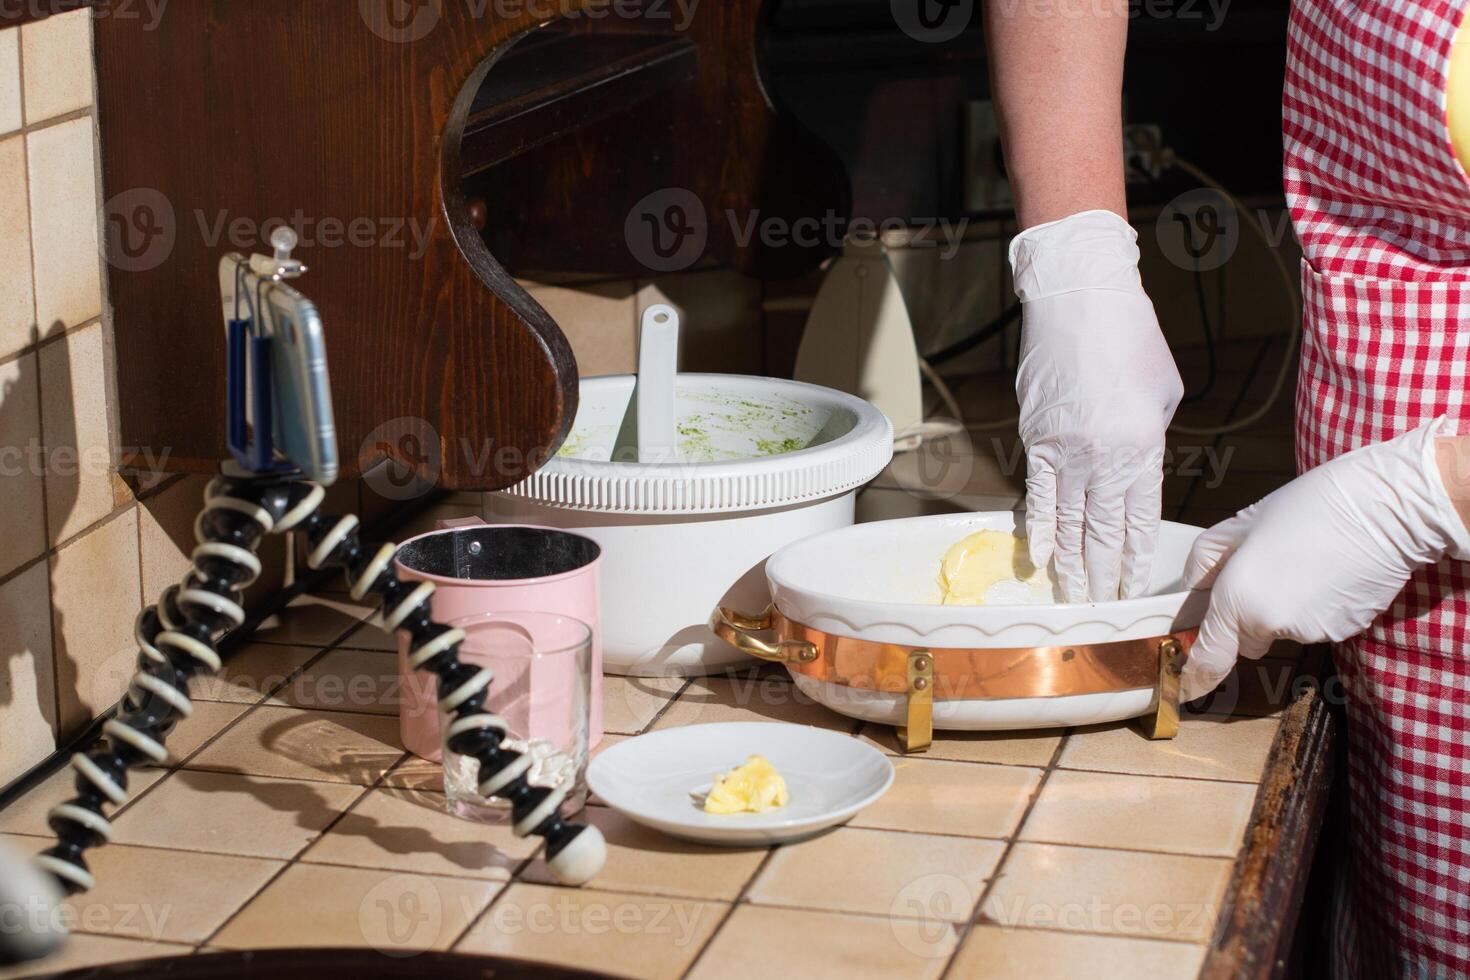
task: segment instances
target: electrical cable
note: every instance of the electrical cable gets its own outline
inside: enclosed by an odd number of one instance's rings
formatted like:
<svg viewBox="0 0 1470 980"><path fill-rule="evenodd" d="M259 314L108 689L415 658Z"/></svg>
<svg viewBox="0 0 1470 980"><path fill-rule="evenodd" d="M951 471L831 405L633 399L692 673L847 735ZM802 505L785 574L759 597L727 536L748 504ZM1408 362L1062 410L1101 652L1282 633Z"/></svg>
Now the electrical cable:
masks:
<svg viewBox="0 0 1470 980"><path fill-rule="evenodd" d="M919 356L918 363L922 375L934 388L946 408L952 415L953 419L925 418L894 434L895 452L915 450L930 440L954 435L966 430L962 411L949 386L925 358Z"/></svg>
<svg viewBox="0 0 1470 980"><path fill-rule="evenodd" d="M1005 428L1016 423L1017 418L981 423L965 423L956 401L935 367L962 355L1000 334L1022 314L1022 305L1019 299L969 335L919 360L921 371L965 431ZM1287 336L1292 342L1300 338L1302 311L1295 281L1263 224L1247 217L1248 209L1238 198L1197 166L1166 149L1162 153L1162 167L1178 169L1225 198L1248 227L1257 235L1280 276L1291 309L1291 323ZM1255 424L1274 407L1284 389L1294 358L1295 345L1289 341L1270 392L1258 407L1243 418L1218 426L1187 426L1176 422L1170 426L1171 431L1194 436L1215 436L1236 432ZM1207 374L1203 389L1186 397L1181 405L1201 400L1213 390L1218 375L1218 355L1214 325L1210 318L1201 269L1197 260L1193 271L1195 296L1201 319L1207 358ZM943 420L923 420L896 436L896 440L918 437L920 441L954 433L955 427ZM1225 295L1222 287L1220 302L1220 327L1224 324ZM1014 361L1019 361L1019 330Z"/></svg>
<svg viewBox="0 0 1470 980"><path fill-rule="evenodd" d="M975 348L1004 331L1007 326L1021 315L1023 305L1017 300L991 320L967 336L924 358L931 365L943 364Z"/></svg>
<svg viewBox="0 0 1470 980"><path fill-rule="evenodd" d="M1181 401L1181 405L1193 403L1207 397L1214 388L1217 377L1217 359L1214 332L1209 315L1207 302L1204 291L1203 274L1196 257L1193 272L1194 291L1205 344L1206 360L1206 378L1202 387L1192 394L1187 394Z"/></svg>
<svg viewBox="0 0 1470 980"><path fill-rule="evenodd" d="M1224 196L1241 217L1242 224L1249 226L1261 240L1281 279L1291 310L1288 342L1271 389L1260 405L1246 417L1218 426L1187 426L1176 423L1170 426L1171 431L1192 436L1215 436L1237 432L1257 423L1274 407L1285 387L1302 331L1302 308L1297 285L1261 221L1245 218L1248 210L1239 199L1198 167L1166 150L1163 165L1181 170L1203 185Z"/></svg>

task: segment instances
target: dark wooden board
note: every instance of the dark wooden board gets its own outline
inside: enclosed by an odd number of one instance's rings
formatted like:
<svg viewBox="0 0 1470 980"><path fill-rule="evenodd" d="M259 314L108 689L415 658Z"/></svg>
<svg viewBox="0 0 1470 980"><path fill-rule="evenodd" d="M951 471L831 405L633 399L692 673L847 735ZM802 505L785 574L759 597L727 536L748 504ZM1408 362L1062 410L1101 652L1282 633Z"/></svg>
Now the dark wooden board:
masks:
<svg viewBox="0 0 1470 980"><path fill-rule="evenodd" d="M698 73L698 53L692 41L684 37L657 35L588 35L545 29L534 33L537 43L519 42L499 61L476 98L464 135L462 157L465 176L471 176L604 119L632 112L676 85L692 81Z"/></svg>
<svg viewBox="0 0 1470 980"><path fill-rule="evenodd" d="M498 241L509 255L556 258L605 269L634 265L624 233L632 187L687 187L711 216L708 255L749 272L780 275L810 269L831 251L827 244L785 250L733 245L720 214L815 214L845 207L846 190L836 159L778 115L762 89L756 48L763 0L700 4L687 33L676 29L656 66L624 90L633 108L614 113L596 71L586 73L592 97L529 100L556 136L544 142L532 121L512 112L497 121L519 156L477 177L474 220L465 198L461 139L474 105L492 63L534 26L535 5L490 6L464 0L295 0L190 0L173 4L153 31L130 19L99 17L96 43L110 303L115 311L117 387L124 466L207 471L224 452L224 338L218 307L217 264L225 252L267 251L271 219L305 226L299 255L312 269L298 286L318 304L326 324L343 476L352 476L385 453L411 463L448 489L497 489L533 472L564 439L576 410L578 378L570 347L552 319L515 282L485 242ZM581 17L591 0L568 0L557 7L573 31L647 33L641 17ZM698 47L698 78L689 80L688 36Z"/></svg>
<svg viewBox="0 0 1470 980"><path fill-rule="evenodd" d="M1327 809L1337 734L1336 722L1319 690L1313 685L1303 690L1286 710L1259 789L1244 848L1237 860L1213 943L1200 974L1202 980L1265 980L1285 973L1316 846Z"/></svg>
<svg viewBox="0 0 1470 980"><path fill-rule="evenodd" d="M301 257L312 269L298 284L317 304L325 320L344 475L385 450L420 465L449 488L499 488L524 478L565 437L577 404L577 374L570 347L552 319L513 282L471 229L459 188L459 135L491 54L509 38L533 26L532 18L475 17L475 6L452 1L424 7L439 18L421 38L395 40L394 25L364 17L373 4L327 0L270 3L195 0L173 4L155 30L143 31L136 22L102 17L97 28L98 105L108 229L109 291L115 314L122 443L139 463L143 446L170 469L206 470L224 453L224 350L216 267L226 251L268 251L269 219L305 219ZM324 223L358 223L357 244ZM123 249L122 228L130 233L132 251Z"/></svg>
<svg viewBox="0 0 1470 980"><path fill-rule="evenodd" d="M651 16L569 21L569 31L586 34L655 34L692 40L700 55L698 76L620 115L581 126L559 141L534 148L468 179L466 194L485 200L489 219L485 234L490 250L516 274L533 276L543 271L611 274L643 278L705 264L719 264L762 279L787 279L808 273L836 251L851 210L851 189L841 160L775 101L765 78L764 43L772 4L763 0L726 0L697 4L688 24L679 23L677 3L644 4ZM656 233L666 255L651 247Z"/></svg>
<svg viewBox="0 0 1470 980"><path fill-rule="evenodd" d="M81 968L60 973L37 975L37 980L234 980L238 978L272 977L281 980L315 980L322 977L341 976L362 980L409 980L429 976L442 980L599 980L610 974L502 957L415 950L411 956L397 949L322 949L227 951L196 956L172 956L144 961Z"/></svg>

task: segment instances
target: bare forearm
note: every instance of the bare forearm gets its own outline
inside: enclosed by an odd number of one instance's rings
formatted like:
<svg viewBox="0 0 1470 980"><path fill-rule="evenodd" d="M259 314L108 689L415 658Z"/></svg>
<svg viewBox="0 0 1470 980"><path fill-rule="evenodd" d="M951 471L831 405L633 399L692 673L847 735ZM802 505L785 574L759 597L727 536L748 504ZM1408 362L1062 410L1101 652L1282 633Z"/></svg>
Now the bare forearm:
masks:
<svg viewBox="0 0 1470 980"><path fill-rule="evenodd" d="M1470 528L1470 435L1436 439L1436 457L1443 482L1458 513L1466 525Z"/></svg>
<svg viewBox="0 0 1470 980"><path fill-rule="evenodd" d="M1126 216L1121 139L1121 85L1128 19L1125 0L1049 0L1043 4L1022 0L987 0L986 20L993 95L996 102L1008 170L1016 198L1017 219L1024 228L1086 210L1105 209Z"/></svg>

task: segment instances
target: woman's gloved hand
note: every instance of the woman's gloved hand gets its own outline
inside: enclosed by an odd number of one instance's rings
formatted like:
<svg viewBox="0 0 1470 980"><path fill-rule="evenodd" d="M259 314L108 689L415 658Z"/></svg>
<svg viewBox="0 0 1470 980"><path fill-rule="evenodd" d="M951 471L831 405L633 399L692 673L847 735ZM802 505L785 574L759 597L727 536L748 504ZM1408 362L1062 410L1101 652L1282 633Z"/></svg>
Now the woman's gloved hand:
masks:
<svg viewBox="0 0 1470 980"><path fill-rule="evenodd" d="M1260 659L1276 638L1305 642L1340 641L1363 631L1389 607L1416 569L1449 557L1470 558L1470 536L1445 485L1436 457L1435 438L1444 420L1434 421L1389 441L1357 449L1312 470L1228 520L1199 535L1186 566L1186 584L1192 589L1212 587L1209 608L1182 675L1182 698L1189 701L1216 688L1240 657Z"/></svg>
<svg viewBox="0 0 1470 980"><path fill-rule="evenodd" d="M1028 229L1011 241L1010 258L1016 291L1023 303L1022 351L1017 380L1020 432L1028 464L1026 528L1033 561L1039 569L1054 557L1057 575L1069 601L1106 601L1141 594L1148 585L1160 520L1165 432L1183 394L1183 385L1138 274L1136 232L1123 218L1109 211L1087 211Z"/></svg>

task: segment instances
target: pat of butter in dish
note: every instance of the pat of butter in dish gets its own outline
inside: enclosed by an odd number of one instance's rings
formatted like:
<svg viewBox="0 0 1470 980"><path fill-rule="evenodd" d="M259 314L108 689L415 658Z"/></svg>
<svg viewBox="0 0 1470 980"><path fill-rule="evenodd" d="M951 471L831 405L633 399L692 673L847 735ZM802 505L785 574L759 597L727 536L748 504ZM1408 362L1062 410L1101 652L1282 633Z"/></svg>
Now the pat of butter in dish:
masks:
<svg viewBox="0 0 1470 980"><path fill-rule="evenodd" d="M941 605L981 605L988 601L1007 604L1041 603L1050 602L1055 581L1046 569L1037 569L1030 560L1026 539L1022 536L999 530L981 530L967 536L950 547L943 557L938 581L941 593Z"/></svg>
<svg viewBox="0 0 1470 980"><path fill-rule="evenodd" d="M745 812L762 813L789 803L789 795L784 779L764 756L752 755L745 765L739 766L724 774L716 776L712 787L704 800L704 811L714 814L732 814Z"/></svg>

